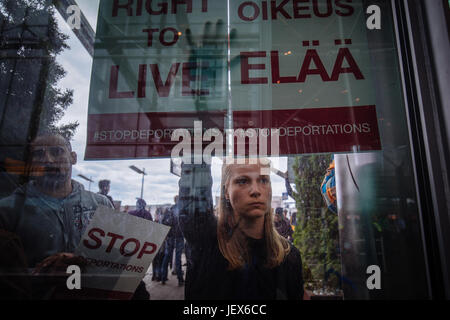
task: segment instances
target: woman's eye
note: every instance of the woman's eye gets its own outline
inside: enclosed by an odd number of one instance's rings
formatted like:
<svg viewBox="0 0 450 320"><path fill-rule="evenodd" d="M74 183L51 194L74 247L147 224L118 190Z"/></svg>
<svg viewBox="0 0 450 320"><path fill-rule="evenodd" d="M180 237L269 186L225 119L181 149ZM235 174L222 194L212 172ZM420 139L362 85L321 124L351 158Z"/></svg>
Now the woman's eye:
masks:
<svg viewBox="0 0 450 320"><path fill-rule="evenodd" d="M242 185L247 183L247 179L243 178L244 179L237 179L236 182L237 184Z"/></svg>

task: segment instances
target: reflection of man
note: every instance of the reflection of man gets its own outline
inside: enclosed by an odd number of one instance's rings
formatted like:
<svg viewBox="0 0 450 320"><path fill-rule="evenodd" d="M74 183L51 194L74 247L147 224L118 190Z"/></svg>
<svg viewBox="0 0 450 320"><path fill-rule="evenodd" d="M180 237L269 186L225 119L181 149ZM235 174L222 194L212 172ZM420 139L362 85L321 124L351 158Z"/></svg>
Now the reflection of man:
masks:
<svg viewBox="0 0 450 320"><path fill-rule="evenodd" d="M110 201L113 206L114 206L114 202L112 197L109 195L108 194L110 190L110 181L108 180L100 180L98 184L99 190L99 192L98 193L107 197Z"/></svg>
<svg viewBox="0 0 450 320"><path fill-rule="evenodd" d="M38 136L30 145L31 159L31 171L34 178L31 182L16 189L12 195L0 201L0 228L16 234L22 242L25 255L29 267L35 268L34 273L38 275L51 273L59 271L65 272L69 264L75 264L81 260L72 254L77 246L98 205L113 207L106 197L85 190L81 184L71 179L72 167L77 161L77 154L72 151L70 142L60 135L54 134ZM49 293L47 285L43 283L35 285L33 290L36 298L49 298Z"/></svg>
<svg viewBox="0 0 450 320"><path fill-rule="evenodd" d="M146 208L147 205L144 199L138 198L137 197L136 204L136 209L128 212L131 215L146 219L152 221L153 221L152 215L151 214Z"/></svg>
<svg viewBox="0 0 450 320"><path fill-rule="evenodd" d="M175 268L178 280L178 285L180 286L184 285L183 273L182 271L181 258L182 252L184 248L184 238L178 220L178 195L174 199L175 204L172 206L170 208L165 215L162 223L171 227L166 242L165 253L162 265L162 272L161 279L163 285L169 279L167 278L168 266L169 262L172 258L173 250L175 250Z"/></svg>
<svg viewBox="0 0 450 320"><path fill-rule="evenodd" d="M289 240L292 240L292 237L293 231L290 224L289 220L284 216L282 208L278 207L275 211L274 223L275 227L279 234Z"/></svg>

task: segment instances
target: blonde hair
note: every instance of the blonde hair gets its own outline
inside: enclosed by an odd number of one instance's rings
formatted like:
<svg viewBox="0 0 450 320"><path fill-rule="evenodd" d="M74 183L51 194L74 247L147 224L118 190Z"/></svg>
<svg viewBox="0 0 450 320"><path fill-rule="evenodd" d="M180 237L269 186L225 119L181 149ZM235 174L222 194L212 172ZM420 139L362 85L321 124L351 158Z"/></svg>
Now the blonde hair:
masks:
<svg viewBox="0 0 450 320"><path fill-rule="evenodd" d="M217 233L219 248L222 254L229 263L229 270L241 269L245 264L250 262L250 258L247 243L247 238L243 232L239 229L239 221L236 220L233 209L229 203L227 206L227 201L225 195L231 176L234 163L224 163L222 170L221 191L218 218ZM264 217L264 237L266 245L266 262L265 266L269 268L273 268L281 264L290 251L290 245L288 241L277 232L274 226L271 207L269 207ZM268 167L267 162L263 162L259 160L258 163L261 167Z"/></svg>

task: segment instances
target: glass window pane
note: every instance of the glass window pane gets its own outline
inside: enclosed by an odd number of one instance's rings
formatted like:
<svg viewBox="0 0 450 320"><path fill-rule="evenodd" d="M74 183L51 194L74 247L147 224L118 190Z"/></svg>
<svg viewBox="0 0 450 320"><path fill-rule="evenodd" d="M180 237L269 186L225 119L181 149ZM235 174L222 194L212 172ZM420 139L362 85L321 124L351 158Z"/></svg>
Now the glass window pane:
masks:
<svg viewBox="0 0 450 320"><path fill-rule="evenodd" d="M1 269L4 275L21 274L0 297L38 298L78 297L64 286L55 289L46 279L57 263L44 267L41 263L48 257L64 266L82 264L94 275L82 294L89 298L149 299L193 299L417 299L429 297L422 233L403 77L391 1L340 1L322 0L300 1L124 1L60 1L55 8L51 1L0 0L0 147L1 151L0 224L5 240L15 244L2 254L2 260L12 262ZM226 165L227 154L247 161L242 165ZM270 159L270 163L248 164L249 158ZM174 284L168 293L166 284Z"/></svg>

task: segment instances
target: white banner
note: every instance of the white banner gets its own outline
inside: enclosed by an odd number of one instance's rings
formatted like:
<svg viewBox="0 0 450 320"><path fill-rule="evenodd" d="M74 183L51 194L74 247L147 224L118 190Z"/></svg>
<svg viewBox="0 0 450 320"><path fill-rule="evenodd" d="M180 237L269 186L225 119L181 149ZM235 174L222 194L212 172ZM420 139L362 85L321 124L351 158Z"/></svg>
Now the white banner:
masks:
<svg viewBox="0 0 450 320"><path fill-rule="evenodd" d="M134 293L139 283L143 278L153 259L159 250L168 232L170 227L124 213L111 210L110 208L100 206L95 213L93 219L86 230L75 253L86 258L88 263L81 287L124 293Z"/></svg>

